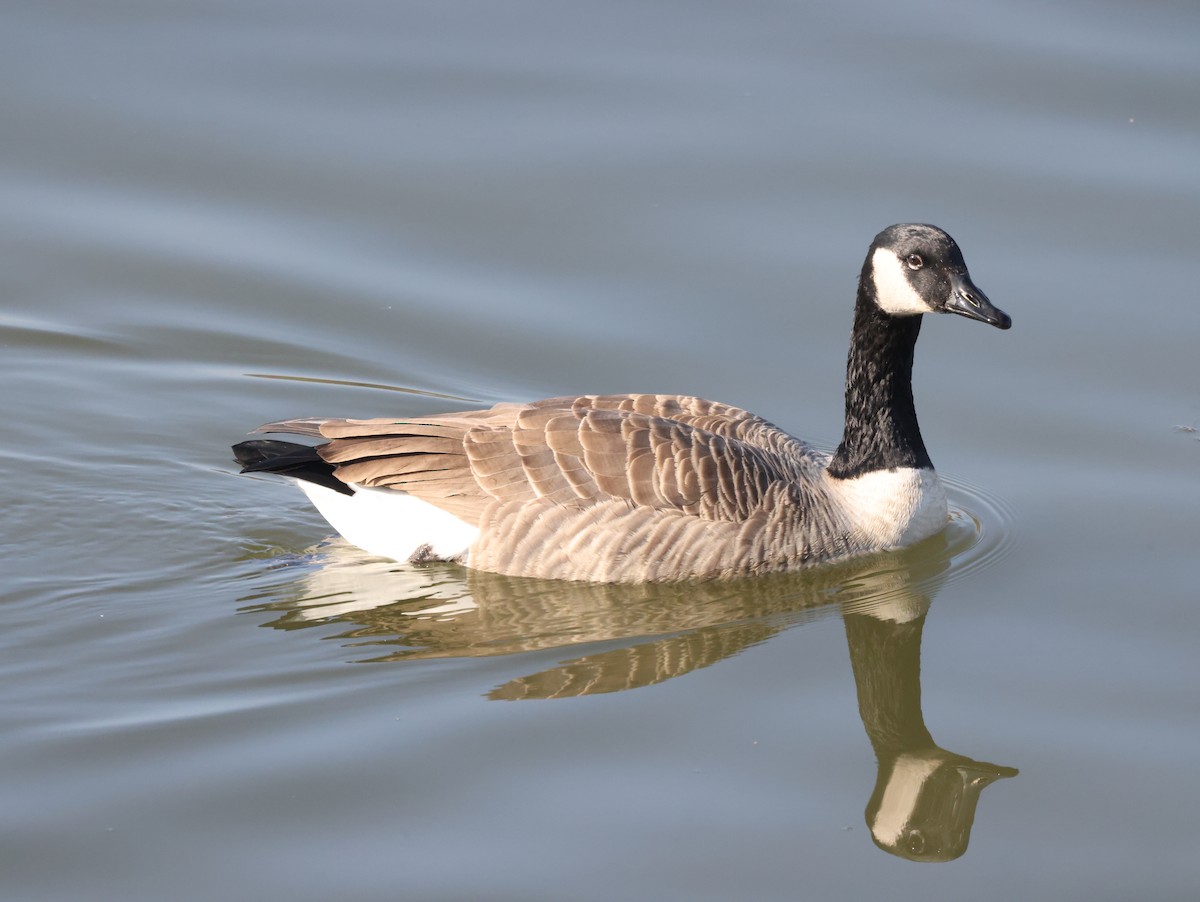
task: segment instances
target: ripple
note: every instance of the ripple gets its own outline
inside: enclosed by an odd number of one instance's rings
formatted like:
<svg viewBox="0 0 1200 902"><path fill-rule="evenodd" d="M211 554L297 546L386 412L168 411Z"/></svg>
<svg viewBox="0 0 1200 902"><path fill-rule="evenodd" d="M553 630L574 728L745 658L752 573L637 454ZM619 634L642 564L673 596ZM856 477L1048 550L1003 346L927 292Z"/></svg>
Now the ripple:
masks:
<svg viewBox="0 0 1200 902"><path fill-rule="evenodd" d="M257 373L246 373L247 377L335 386L342 386L386 391L473 404L483 404L482 400L456 394L432 391L408 386L350 380L281 374Z"/></svg>
<svg viewBox="0 0 1200 902"><path fill-rule="evenodd" d="M948 582L994 567L1009 557L1016 545L1015 514L1008 502L997 495L977 485L958 479L942 476L949 500L950 524L946 532L952 567L946 578Z"/></svg>

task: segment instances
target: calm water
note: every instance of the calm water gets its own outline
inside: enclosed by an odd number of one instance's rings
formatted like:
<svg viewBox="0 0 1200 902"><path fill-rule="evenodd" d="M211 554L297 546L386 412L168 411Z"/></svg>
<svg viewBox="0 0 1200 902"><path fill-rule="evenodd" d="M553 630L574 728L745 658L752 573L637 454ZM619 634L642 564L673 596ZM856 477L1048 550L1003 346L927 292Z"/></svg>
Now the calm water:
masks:
<svg viewBox="0 0 1200 902"><path fill-rule="evenodd" d="M785 3L249 3L9 4L0 16L0 373L4 419L0 719L0 895L7 899L929 899L1191 899L1197 882L1198 612L1200 249L1200 10L1192 4L843 4L838 10ZM914 386L928 448L952 484L953 528L922 547L808 575L719 586L620 589L473 578L453 567L385 567L340 544L290 485L234 475L227 448L257 423L286 416L418 412L580 391L683 391L743 405L824 446L836 444L854 278L873 233L903 219L936 222L959 239L977 282L1015 321L1007 334L951 317L925 324Z"/></svg>

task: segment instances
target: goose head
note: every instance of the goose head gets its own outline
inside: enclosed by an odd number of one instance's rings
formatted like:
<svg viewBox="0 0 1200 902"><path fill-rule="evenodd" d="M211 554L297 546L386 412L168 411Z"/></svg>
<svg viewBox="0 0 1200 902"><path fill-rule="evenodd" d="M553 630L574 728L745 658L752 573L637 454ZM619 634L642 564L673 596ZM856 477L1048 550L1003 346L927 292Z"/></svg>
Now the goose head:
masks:
<svg viewBox="0 0 1200 902"><path fill-rule="evenodd" d="M935 226L924 224L896 224L880 232L873 241L863 270L861 290L868 293L879 310L891 317L907 317L930 313L953 313L1003 329L1011 328L1011 318L992 304L984 293L973 283L958 245L950 235Z"/></svg>
<svg viewBox="0 0 1200 902"><path fill-rule="evenodd" d="M902 754L891 760L881 760L876 788L865 812L874 842L887 852L914 861L946 862L958 858L966 851L970 838L980 792L996 780L1016 776L1017 769L975 760L934 747Z"/></svg>

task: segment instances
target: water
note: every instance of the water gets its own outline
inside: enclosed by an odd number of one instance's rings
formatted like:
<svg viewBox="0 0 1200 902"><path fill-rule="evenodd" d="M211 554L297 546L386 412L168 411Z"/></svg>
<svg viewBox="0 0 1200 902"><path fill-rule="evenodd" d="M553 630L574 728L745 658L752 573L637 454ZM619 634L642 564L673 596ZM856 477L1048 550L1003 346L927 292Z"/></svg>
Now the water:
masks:
<svg viewBox="0 0 1200 902"><path fill-rule="evenodd" d="M859 4L824 10L789 4L251 3L9 5L1 32L0 374L5 418L0 655L0 860L5 898L819 899L1191 898L1196 884L1196 519L1200 507L1195 282L1200 136L1200 14L1185 4ZM227 448L257 423L286 416L420 412L580 391L682 391L740 404L825 447L836 443L854 278L872 234L899 220L935 221L958 238L977 282L1015 321L1007 334L950 317L925 324L914 386L928 448L952 486L952 530L912 550L809 575L722 586L612 589L477 578L443 565L405 571L371 562L336 541L293 488L234 475ZM920 837L898 829L902 810L915 810Z"/></svg>

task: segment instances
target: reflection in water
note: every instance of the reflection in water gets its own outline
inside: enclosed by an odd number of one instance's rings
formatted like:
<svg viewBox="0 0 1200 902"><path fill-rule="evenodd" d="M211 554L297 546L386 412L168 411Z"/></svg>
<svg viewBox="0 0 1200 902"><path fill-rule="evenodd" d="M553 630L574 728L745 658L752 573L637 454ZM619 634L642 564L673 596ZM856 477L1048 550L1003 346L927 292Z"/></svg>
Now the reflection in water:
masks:
<svg viewBox="0 0 1200 902"><path fill-rule="evenodd" d="M614 692L655 684L723 660L796 623L838 613L843 615L862 720L878 761L878 776L865 814L876 843L888 852L919 861L946 861L960 856L966 849L980 791L996 779L1017 774L1015 769L979 762L938 748L925 726L921 710L920 641L930 601L954 556L973 543L961 528L901 552L873 556L838 566L749 580L669 585L604 585L531 580L467 570L446 564L415 566L375 560L340 542L328 545L297 580L288 565L288 580L242 601L257 602L249 610L279 614L268 625L284 630L331 623L352 625L337 637L350 646L372 648L365 661L492 656L577 646L581 653L551 668L511 680L488 693L492 699L548 699Z"/></svg>
<svg viewBox="0 0 1200 902"><path fill-rule="evenodd" d="M878 761L877 781L865 814L875 842L886 851L917 861L949 861L966 851L980 791L998 778L1016 776L1016 769L977 761L939 748L925 726L921 708L920 647L928 602L906 607L880 606L867 613L845 613L844 621L857 690L860 714Z"/></svg>

